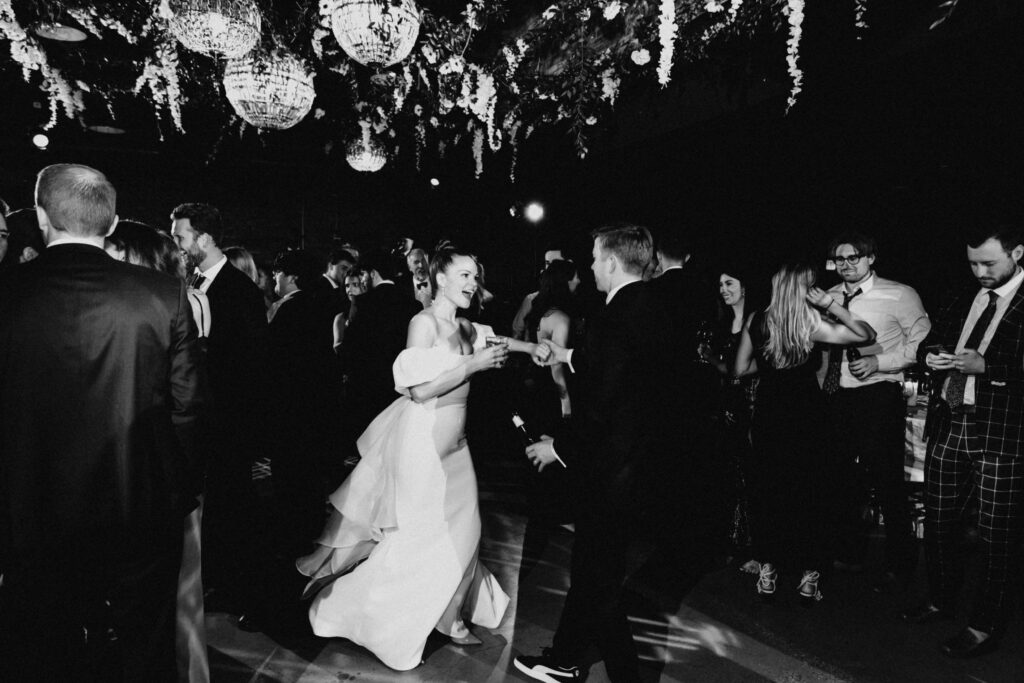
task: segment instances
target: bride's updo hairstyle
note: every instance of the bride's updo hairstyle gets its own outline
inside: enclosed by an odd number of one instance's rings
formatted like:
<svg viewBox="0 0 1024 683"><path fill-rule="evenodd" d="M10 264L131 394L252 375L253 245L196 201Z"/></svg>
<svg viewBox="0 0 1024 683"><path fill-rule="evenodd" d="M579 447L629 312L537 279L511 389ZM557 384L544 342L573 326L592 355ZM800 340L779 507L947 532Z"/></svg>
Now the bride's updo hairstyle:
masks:
<svg viewBox="0 0 1024 683"><path fill-rule="evenodd" d="M467 257L471 259L478 269L478 287L475 297L480 298L484 285L484 269L474 254L447 245L438 249L431 260L429 266L429 274L432 297L436 297L438 290L437 276L441 273L446 273L457 257Z"/></svg>

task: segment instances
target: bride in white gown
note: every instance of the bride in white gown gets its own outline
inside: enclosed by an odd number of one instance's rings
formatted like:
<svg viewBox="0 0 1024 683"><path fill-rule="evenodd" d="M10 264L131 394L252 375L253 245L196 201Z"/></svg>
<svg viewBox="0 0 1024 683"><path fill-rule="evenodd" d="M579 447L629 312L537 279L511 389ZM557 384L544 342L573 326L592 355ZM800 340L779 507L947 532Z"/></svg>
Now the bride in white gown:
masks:
<svg viewBox="0 0 1024 683"><path fill-rule="evenodd" d="M362 459L342 486L330 496L333 511L314 553L297 561L298 570L311 578L306 593L317 593L308 612L314 633L324 637L344 637L370 650L392 669L409 670L420 664L426 639L433 628L462 644L480 643L467 628L466 621L487 628L497 628L510 600L491 573L477 560L481 529L476 478L464 434L469 379L474 373L503 366L509 345L485 346L490 329L455 316L469 305L480 287L479 266L474 257L447 249L436 255L430 271L436 293L431 306L410 321L407 347L392 366L397 391L403 394L373 421L357 442ZM513 341L514 350L529 351L529 345Z"/></svg>

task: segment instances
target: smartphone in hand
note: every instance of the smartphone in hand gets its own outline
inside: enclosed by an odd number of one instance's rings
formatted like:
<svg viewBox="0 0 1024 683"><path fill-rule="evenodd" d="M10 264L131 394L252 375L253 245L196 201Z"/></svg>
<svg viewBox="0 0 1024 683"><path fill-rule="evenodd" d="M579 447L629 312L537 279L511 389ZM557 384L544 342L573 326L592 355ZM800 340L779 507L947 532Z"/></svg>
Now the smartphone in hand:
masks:
<svg viewBox="0 0 1024 683"><path fill-rule="evenodd" d="M927 351L935 355L945 355L950 356L954 355L950 349L946 346L942 344L931 344L926 347Z"/></svg>

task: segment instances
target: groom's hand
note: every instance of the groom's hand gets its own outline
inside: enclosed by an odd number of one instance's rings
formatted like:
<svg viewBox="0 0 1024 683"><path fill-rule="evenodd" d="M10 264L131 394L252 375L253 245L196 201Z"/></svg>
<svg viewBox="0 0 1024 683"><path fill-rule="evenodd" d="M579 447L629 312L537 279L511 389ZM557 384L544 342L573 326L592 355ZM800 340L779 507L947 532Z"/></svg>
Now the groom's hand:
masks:
<svg viewBox="0 0 1024 683"><path fill-rule="evenodd" d="M545 467L558 459L553 448L553 440L550 436L542 435L539 441L527 447L525 452L527 457L533 465L537 466L539 472L543 470Z"/></svg>

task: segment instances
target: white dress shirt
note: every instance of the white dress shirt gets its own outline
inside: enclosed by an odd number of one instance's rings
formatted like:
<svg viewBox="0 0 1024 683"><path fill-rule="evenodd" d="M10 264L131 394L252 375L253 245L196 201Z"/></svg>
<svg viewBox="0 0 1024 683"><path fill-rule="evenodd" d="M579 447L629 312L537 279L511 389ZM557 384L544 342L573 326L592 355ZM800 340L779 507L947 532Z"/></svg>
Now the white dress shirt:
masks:
<svg viewBox="0 0 1024 683"><path fill-rule="evenodd" d="M222 256L222 258L205 271L196 270L204 279L204 280L198 290L205 294L208 290L219 273L227 263L228 260L226 256Z"/></svg>
<svg viewBox="0 0 1024 683"><path fill-rule="evenodd" d="M878 371L861 381L851 373L845 352L842 360L840 386L846 388L855 388L883 381L903 382L903 369L915 364L918 347L930 331L931 323L915 290L908 286L873 274L858 285L852 286L842 282L828 290L838 303L842 302L841 296L847 292L862 291L850 300L849 309L854 318L867 322L875 330L876 338L873 346L882 350L875 355L878 361Z"/></svg>
<svg viewBox="0 0 1024 683"><path fill-rule="evenodd" d="M81 244L96 247L100 249L104 249L104 238L102 236L89 238L83 237L67 237L55 239L45 246L48 248L64 244Z"/></svg>

